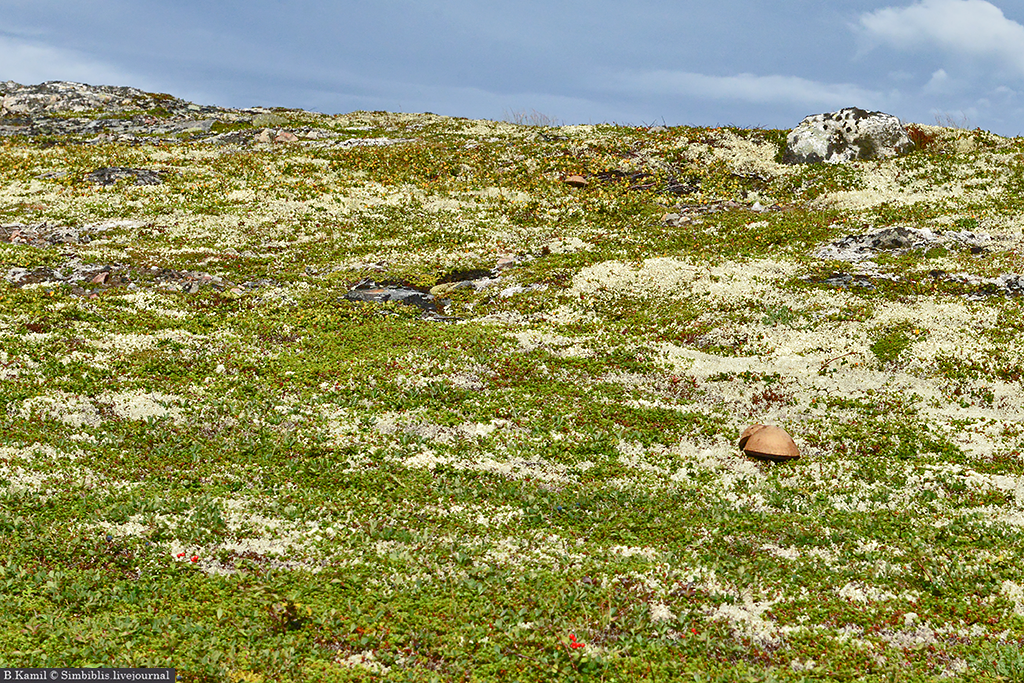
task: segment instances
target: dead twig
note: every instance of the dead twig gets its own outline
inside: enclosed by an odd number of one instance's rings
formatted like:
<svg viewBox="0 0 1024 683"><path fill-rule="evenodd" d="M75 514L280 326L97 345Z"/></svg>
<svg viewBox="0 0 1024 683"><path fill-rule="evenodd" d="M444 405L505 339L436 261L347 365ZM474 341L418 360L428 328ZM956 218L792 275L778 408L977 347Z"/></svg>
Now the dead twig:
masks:
<svg viewBox="0 0 1024 683"><path fill-rule="evenodd" d="M827 366L834 361L848 356L857 354L857 351L852 351L822 362L819 371L820 372L824 371Z"/></svg>

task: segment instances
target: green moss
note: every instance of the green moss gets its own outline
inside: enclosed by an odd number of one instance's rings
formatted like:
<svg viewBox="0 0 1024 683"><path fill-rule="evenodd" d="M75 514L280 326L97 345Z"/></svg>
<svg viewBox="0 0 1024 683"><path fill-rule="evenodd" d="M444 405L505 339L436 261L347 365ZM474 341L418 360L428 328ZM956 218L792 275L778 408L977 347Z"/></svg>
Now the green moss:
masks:
<svg viewBox="0 0 1024 683"><path fill-rule="evenodd" d="M879 362L884 365L896 362L899 358L913 343L922 332L913 328L911 323L907 322L896 325L876 329L872 336L874 340L869 348Z"/></svg>
<svg viewBox="0 0 1024 683"><path fill-rule="evenodd" d="M0 264L10 267L18 267L30 270L46 267L55 267L65 259L53 248L47 249L26 245L0 243Z"/></svg>

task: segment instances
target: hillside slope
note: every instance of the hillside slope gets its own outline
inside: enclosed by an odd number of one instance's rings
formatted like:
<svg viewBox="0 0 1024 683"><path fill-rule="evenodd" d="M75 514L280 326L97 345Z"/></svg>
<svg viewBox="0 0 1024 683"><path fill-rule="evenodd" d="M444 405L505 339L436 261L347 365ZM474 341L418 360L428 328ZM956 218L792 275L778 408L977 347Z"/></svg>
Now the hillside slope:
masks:
<svg viewBox="0 0 1024 683"><path fill-rule="evenodd" d="M786 131L601 125L549 128L417 114L362 112L332 116L296 110L222 109L125 88L0 83L0 497L0 568L9 615L0 631L0 666L173 666L185 680L637 680L702 675L701 680L926 680L1023 676L1022 439L1024 139L919 124L916 151L889 160L794 166L779 163ZM799 461L775 465L747 459L735 446L740 431L756 421L783 426L802 450Z"/></svg>

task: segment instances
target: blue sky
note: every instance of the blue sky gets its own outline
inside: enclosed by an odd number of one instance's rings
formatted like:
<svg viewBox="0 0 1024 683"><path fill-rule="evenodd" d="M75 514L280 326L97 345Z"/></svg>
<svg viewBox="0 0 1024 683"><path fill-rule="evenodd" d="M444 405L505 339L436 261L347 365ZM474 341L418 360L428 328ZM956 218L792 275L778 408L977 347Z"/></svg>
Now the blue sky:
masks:
<svg viewBox="0 0 1024 683"><path fill-rule="evenodd" d="M729 125L792 128L805 116L853 105L895 114L906 122L935 123L937 117L1007 135L1024 134L1024 0L779 0L773 3L744 0L520 0L488 4L463 0L375 0L371 2L316 0L104 0L0 0L0 79L32 84L54 79L131 86L227 107L282 106L334 113L357 110L422 111L473 118L503 119L515 112L536 112L566 123Z"/></svg>

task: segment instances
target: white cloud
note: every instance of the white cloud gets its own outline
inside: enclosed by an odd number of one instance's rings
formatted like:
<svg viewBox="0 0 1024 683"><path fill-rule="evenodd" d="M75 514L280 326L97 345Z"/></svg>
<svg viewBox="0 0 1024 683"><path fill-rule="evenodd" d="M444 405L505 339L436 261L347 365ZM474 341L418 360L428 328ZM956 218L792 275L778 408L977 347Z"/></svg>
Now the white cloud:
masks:
<svg viewBox="0 0 1024 683"><path fill-rule="evenodd" d="M1024 26L1006 17L1000 9L986 0L922 0L905 8L889 7L861 15L859 23L866 35L878 42L902 49L931 46L958 53L993 58L1024 77Z"/></svg>
<svg viewBox="0 0 1024 683"><path fill-rule="evenodd" d="M932 75L928 83L922 88L925 93L938 94L949 93L955 89L947 72L943 69L937 69Z"/></svg>
<svg viewBox="0 0 1024 683"><path fill-rule="evenodd" d="M35 84L51 80L77 81L91 84L132 85L140 88L139 78L112 65L106 64L77 51L54 47L41 43L0 35L0 72L5 80L12 80L24 84Z"/></svg>
<svg viewBox="0 0 1024 683"><path fill-rule="evenodd" d="M760 76L746 73L730 76L712 76L689 72L662 70L637 72L619 72L606 80L602 85L621 91L647 95L671 95L699 97L712 100L729 100L760 104L771 103L816 106L825 108L850 106L871 107L878 106L883 98L878 92L867 90L853 84L829 84L793 76L772 75Z"/></svg>

